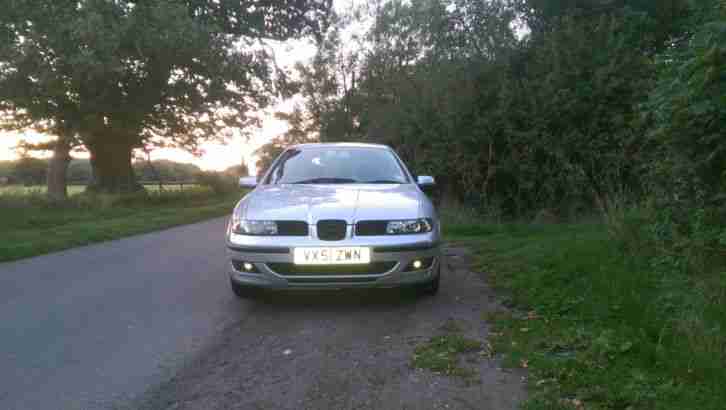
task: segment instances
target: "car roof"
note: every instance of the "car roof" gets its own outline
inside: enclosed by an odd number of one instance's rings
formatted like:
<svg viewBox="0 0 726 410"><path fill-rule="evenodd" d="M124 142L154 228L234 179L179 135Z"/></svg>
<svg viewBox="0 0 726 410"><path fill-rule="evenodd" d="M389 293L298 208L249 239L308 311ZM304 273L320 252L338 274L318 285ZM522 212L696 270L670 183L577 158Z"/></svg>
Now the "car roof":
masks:
<svg viewBox="0 0 726 410"><path fill-rule="evenodd" d="M393 150L389 146L381 144L361 143L349 143L308 143L295 145L289 148L301 149L312 148L334 148L338 147L359 148L373 148Z"/></svg>

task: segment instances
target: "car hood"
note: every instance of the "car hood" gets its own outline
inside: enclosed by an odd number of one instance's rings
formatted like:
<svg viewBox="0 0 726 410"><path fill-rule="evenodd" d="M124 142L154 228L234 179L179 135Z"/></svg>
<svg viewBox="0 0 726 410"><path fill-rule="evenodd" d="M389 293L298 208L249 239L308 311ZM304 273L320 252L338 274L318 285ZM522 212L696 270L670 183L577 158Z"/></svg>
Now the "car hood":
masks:
<svg viewBox="0 0 726 410"><path fill-rule="evenodd" d="M299 220L314 224L323 219L338 219L345 220L350 224L362 220L384 220L407 219L421 217L421 208L422 194L415 185L408 184L396 185L384 185L263 185L251 192L244 200L244 218L258 220Z"/></svg>

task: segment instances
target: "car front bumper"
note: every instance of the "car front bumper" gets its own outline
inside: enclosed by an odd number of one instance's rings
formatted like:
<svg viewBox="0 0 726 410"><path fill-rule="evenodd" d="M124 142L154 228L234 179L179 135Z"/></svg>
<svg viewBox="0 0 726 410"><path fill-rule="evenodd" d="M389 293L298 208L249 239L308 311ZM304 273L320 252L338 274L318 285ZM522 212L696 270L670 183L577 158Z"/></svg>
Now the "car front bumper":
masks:
<svg viewBox="0 0 726 410"><path fill-rule="evenodd" d="M254 237L236 236L233 241L227 240L227 268L231 280L240 285L274 290L297 289L387 288L430 282L440 273L441 259L441 247L437 234L430 234L371 237L359 237L337 242L318 241L310 238ZM302 273L292 273L286 270L281 272L280 266L293 266L293 248L298 247L318 247L352 246L371 247L371 265L384 266L376 272L352 273L347 266L326 267L327 273L306 272ZM429 267L417 270L411 270L409 265L415 260L425 260L433 257L433 261ZM235 263L248 262L254 265L257 272L249 273L235 267Z"/></svg>

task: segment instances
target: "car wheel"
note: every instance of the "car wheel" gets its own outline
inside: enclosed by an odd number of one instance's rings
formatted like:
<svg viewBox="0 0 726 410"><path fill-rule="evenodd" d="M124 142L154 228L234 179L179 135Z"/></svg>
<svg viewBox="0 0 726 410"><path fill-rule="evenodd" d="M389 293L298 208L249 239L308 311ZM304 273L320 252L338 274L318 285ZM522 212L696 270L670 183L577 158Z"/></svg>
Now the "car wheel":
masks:
<svg viewBox="0 0 726 410"><path fill-rule="evenodd" d="M436 276L432 281L431 281L424 284L420 285L419 292L421 294L429 296L434 296L438 293L440 282L441 275L440 274L440 267Z"/></svg>
<svg viewBox="0 0 726 410"><path fill-rule="evenodd" d="M239 284L232 280L230 280L230 283L232 290L237 297L243 299L247 299L254 298L258 297L260 293L259 289L252 287Z"/></svg>

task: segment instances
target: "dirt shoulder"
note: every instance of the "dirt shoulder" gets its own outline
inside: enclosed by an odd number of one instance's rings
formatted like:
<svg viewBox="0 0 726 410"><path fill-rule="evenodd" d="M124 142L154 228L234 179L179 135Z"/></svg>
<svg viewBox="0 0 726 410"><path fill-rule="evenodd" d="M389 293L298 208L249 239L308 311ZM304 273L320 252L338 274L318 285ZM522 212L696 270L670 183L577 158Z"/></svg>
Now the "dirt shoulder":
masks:
<svg viewBox="0 0 726 410"><path fill-rule="evenodd" d="M496 359L489 357L487 337L488 327L482 317L488 312L500 308L481 274L470 271L470 253L465 247L452 245L446 248L446 267L439 295L434 298L418 298L398 291L367 293L331 293L296 295L277 295L260 301L240 302L240 319L222 331L217 339L170 380L149 390L133 407L145 409L491 409L515 409L524 396L524 374L502 368ZM458 372L435 372L414 367L414 355L431 345L432 338L452 336L471 341L477 347L455 357Z"/></svg>

